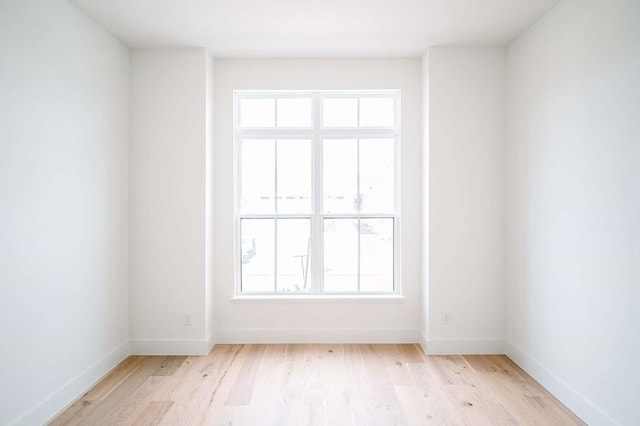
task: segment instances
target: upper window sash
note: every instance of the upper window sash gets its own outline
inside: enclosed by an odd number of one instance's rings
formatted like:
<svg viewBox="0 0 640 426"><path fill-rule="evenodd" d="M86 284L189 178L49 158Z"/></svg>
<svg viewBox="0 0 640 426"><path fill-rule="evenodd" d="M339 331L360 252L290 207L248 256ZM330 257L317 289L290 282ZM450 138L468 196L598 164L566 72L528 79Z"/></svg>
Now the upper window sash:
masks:
<svg viewBox="0 0 640 426"><path fill-rule="evenodd" d="M258 93L254 92L244 94L236 91L235 100L236 121L235 125L236 129L254 129L258 130L279 129L312 129L314 125L314 98L313 94Z"/></svg>
<svg viewBox="0 0 640 426"><path fill-rule="evenodd" d="M373 132L385 130L389 132L400 128L400 92L395 90L353 92L339 91L304 92L254 92L236 91L234 97L236 116L235 128L237 132L287 132L309 130Z"/></svg>

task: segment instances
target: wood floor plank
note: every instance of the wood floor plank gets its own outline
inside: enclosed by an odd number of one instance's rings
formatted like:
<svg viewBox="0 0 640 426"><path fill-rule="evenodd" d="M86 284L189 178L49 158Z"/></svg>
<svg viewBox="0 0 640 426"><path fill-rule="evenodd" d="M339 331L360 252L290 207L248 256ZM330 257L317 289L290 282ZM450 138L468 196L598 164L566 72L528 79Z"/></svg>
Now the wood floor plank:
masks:
<svg viewBox="0 0 640 426"><path fill-rule="evenodd" d="M491 393L483 392L481 385L451 385L447 386L447 391L452 401L453 401L465 424L474 425L518 425L518 422L503 405L496 401Z"/></svg>
<svg viewBox="0 0 640 426"><path fill-rule="evenodd" d="M572 413L545 389L512 361L505 356L463 356L483 380L484 389L486 393L491 393L504 405L509 407L512 414L521 424L558 425L580 425L585 424Z"/></svg>
<svg viewBox="0 0 640 426"><path fill-rule="evenodd" d="M146 358L142 356L129 356L117 366L99 382L76 401L57 417L48 424L54 426L69 424L74 418L83 416L85 412L91 411L95 406L94 402L101 400L115 389L121 384L138 368L142 365Z"/></svg>
<svg viewBox="0 0 640 426"><path fill-rule="evenodd" d="M100 399L95 401L74 415L73 418L67 420L62 424L69 425L85 425L90 424L95 425L102 424L112 415L120 409L127 406L127 398L134 394L138 388L144 384L161 363L161 359L158 357L146 356L143 360L139 367L132 371L126 378L113 388Z"/></svg>
<svg viewBox="0 0 640 426"><path fill-rule="evenodd" d="M164 402L150 401L144 409L132 424L135 426L153 426L158 425L166 413L172 406L173 402Z"/></svg>
<svg viewBox="0 0 640 426"><path fill-rule="evenodd" d="M416 344L402 344L398 345L394 345L398 347L399 351L402 356L401 361L408 364L413 363L423 363L424 361L421 348Z"/></svg>
<svg viewBox="0 0 640 426"><path fill-rule="evenodd" d="M172 376L187 358L187 356L165 356L161 358L161 363L159 367L151 375L158 376Z"/></svg>
<svg viewBox="0 0 640 426"><path fill-rule="evenodd" d="M328 425L346 426L350 426L355 424L352 411L352 404L353 396L350 390L349 377L345 374L346 368L346 362L344 350L342 345L327 345L324 349L326 350L325 361L320 372L321 376L325 383L325 401Z"/></svg>
<svg viewBox="0 0 640 426"><path fill-rule="evenodd" d="M193 367L189 371L177 372L176 376L181 373L180 387L172 395L174 403L163 418L161 424L169 425L182 424L204 424L205 418L198 419L202 412L206 412L218 394L225 380L232 382L234 377L228 375L243 348L241 344L231 346L222 346L211 351L207 357L199 357L193 361Z"/></svg>
<svg viewBox="0 0 640 426"><path fill-rule="evenodd" d="M249 412L249 420L253 424L277 424L278 417L284 406L284 399L286 372L285 363L286 359L287 345L267 345L262 357L262 361L257 370L250 404L247 408Z"/></svg>
<svg viewBox="0 0 640 426"><path fill-rule="evenodd" d="M361 350L361 345L344 345L343 349L345 358L345 363L347 370L346 374L349 382L348 387L348 392L350 403L351 414L354 424L359 426L367 424L367 409L366 404L368 388L368 383L366 379L366 371Z"/></svg>
<svg viewBox="0 0 640 426"><path fill-rule="evenodd" d="M185 399L185 397L201 387L203 380L207 383L214 379L214 376L209 377L209 370L217 366L216 361L224 364L233 362L242 346L240 345L220 345L215 347L208 356L192 356L187 358L184 362L174 373L169 381L157 392L153 395L152 400L159 401L170 401L174 402ZM182 403L175 407L178 409Z"/></svg>
<svg viewBox="0 0 640 426"><path fill-rule="evenodd" d="M367 374L367 379L369 384L368 409L369 420L371 424L381 425L402 424L407 424L407 423L401 408L391 381L386 371L384 360L374 345L362 345L362 354Z"/></svg>
<svg viewBox="0 0 640 426"><path fill-rule="evenodd" d="M158 376L153 373L146 380L117 405L113 407L110 413L104 415L104 421L100 418L100 422L104 424L131 424L139 417L148 405L149 398L155 391L163 386L168 380L168 376Z"/></svg>
<svg viewBox="0 0 640 426"><path fill-rule="evenodd" d="M265 349L265 345L251 345L251 347L240 373L236 379L229 395L224 405L248 405L251 399L252 391L254 384L257 370L262 360L262 356Z"/></svg>
<svg viewBox="0 0 640 426"><path fill-rule="evenodd" d="M440 379L442 384L449 385L456 385L465 384L472 385L476 378L471 367L462 356L456 355L451 355L449 356L435 356L431 358L432 364L437 377Z"/></svg>
<svg viewBox="0 0 640 426"><path fill-rule="evenodd" d="M415 380L416 385L422 394L427 410L427 415L434 419L436 424L447 425L459 425L463 424L463 420L453 402L449 397L444 386L438 377L436 369L428 362L421 364L410 364L409 367Z"/></svg>
<svg viewBox="0 0 640 426"><path fill-rule="evenodd" d="M413 360L402 348L409 345L399 345L389 344L387 345L375 345L373 350L379 352L385 365L386 372L391 383L395 385L409 385L413 383L413 378L408 368L409 360ZM421 361L421 357L417 359Z"/></svg>
<svg viewBox="0 0 640 426"><path fill-rule="evenodd" d="M129 357L101 381L49 424L56 425L229 425L268 426L329 425L333 426L404 425L585 425L582 421L507 357L498 355L426 356L418 345L342 344L309 345L290 344L286 345L218 345L206 356L146 357Z"/></svg>

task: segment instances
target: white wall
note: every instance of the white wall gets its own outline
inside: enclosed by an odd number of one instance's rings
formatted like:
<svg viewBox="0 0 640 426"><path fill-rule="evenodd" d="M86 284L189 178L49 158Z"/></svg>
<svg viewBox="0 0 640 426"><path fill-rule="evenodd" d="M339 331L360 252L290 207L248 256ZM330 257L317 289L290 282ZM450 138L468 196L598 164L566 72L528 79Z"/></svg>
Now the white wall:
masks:
<svg viewBox="0 0 640 426"><path fill-rule="evenodd" d="M421 217L421 66L419 58L411 59L349 60L345 59L245 60L223 59L216 60L215 89L216 138L215 147L215 245L214 249L216 292L215 308L216 338L218 342L260 342L379 341L415 341L418 337L421 289L421 244L420 239ZM371 301L261 301L257 303L230 300L234 293L234 216L233 169L233 89L400 89L402 93L402 289L407 299L389 302Z"/></svg>
<svg viewBox="0 0 640 426"><path fill-rule="evenodd" d="M508 51L509 87L509 167L508 354L523 366L589 424L640 425L637 403L640 392L640 308L640 82L640 2L633 0L565 0L512 44Z"/></svg>
<svg viewBox="0 0 640 426"><path fill-rule="evenodd" d="M505 313L505 251L506 239L505 216L506 191L505 138L505 50L501 48L431 48L425 59L429 63L425 73L429 82L428 155L429 210L428 249L428 313L427 336L422 337L428 353L503 353ZM442 315L449 313L450 324L444 325Z"/></svg>
<svg viewBox="0 0 640 426"><path fill-rule="evenodd" d="M427 51L421 59L422 71L422 83L422 148L421 169L422 177L421 181L422 185L422 216L421 224L422 228L421 237L421 301L420 324L419 335L418 340L425 351L427 348L427 343L429 328L429 214L429 139L429 105L430 101L429 92L429 52Z"/></svg>
<svg viewBox="0 0 640 426"><path fill-rule="evenodd" d="M213 310L214 306L215 287L214 286L214 270L213 247L215 234L213 229L214 205L213 183L215 178L214 161L214 126L215 122L214 111L214 81L215 63L212 56L207 53L206 62L206 97L205 101L206 127L205 141L206 145L205 150L205 269L205 307L206 319L205 336L207 337L209 346L212 346L214 342L215 326Z"/></svg>
<svg viewBox="0 0 640 426"><path fill-rule="evenodd" d="M208 246L207 203L207 158L210 129L208 123L207 93L211 61L205 49L135 49L131 51L131 149L130 172L130 332L132 353L206 354L210 347L208 301L211 285L207 271ZM182 324L185 313L193 316L193 323L190 327Z"/></svg>
<svg viewBox="0 0 640 426"><path fill-rule="evenodd" d="M0 386L0 423L42 424L78 396L128 354L127 266L128 246L127 196L129 55L127 48L64 0L11 0L0 2Z"/></svg>

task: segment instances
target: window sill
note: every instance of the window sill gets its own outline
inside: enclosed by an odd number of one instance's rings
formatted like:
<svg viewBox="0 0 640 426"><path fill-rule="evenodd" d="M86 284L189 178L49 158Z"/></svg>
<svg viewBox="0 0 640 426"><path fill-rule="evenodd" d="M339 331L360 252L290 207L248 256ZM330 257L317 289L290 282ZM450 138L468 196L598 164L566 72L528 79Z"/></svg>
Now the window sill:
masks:
<svg viewBox="0 0 640 426"><path fill-rule="evenodd" d="M406 300L405 296L394 294L383 295L237 295L230 298L231 302L246 303L337 303L357 303L364 302L393 303L400 303Z"/></svg>

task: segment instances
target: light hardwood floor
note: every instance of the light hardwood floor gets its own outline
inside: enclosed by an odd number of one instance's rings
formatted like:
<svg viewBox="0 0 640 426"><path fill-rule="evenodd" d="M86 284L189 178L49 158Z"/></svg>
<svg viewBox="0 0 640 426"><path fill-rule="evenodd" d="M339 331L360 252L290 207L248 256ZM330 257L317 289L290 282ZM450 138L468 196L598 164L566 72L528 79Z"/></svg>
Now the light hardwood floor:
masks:
<svg viewBox="0 0 640 426"><path fill-rule="evenodd" d="M208 356L131 356L53 421L51 425L152 425L343 425L583 425L579 419L521 369L505 356L425 356L420 347L412 344L400 345L338 344L292 345L216 345Z"/></svg>

